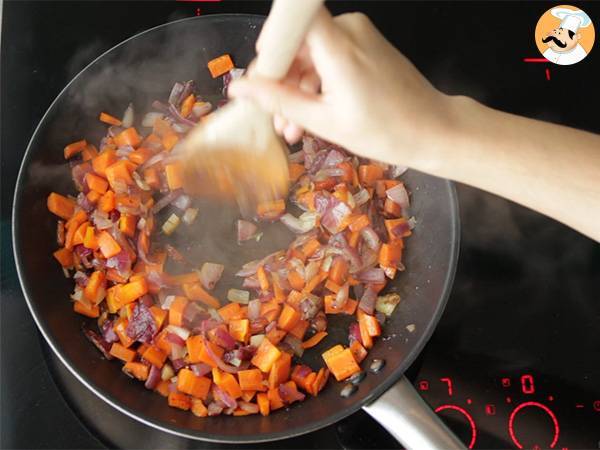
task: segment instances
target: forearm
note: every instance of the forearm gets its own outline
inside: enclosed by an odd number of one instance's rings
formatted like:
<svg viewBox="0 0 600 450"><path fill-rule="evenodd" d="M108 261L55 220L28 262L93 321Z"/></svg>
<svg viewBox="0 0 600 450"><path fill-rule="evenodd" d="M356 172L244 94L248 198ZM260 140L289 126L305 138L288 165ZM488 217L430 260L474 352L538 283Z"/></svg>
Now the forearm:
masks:
<svg viewBox="0 0 600 450"><path fill-rule="evenodd" d="M424 158L417 158L414 165L417 169L477 187L512 200L562 222L600 242L600 136L571 128L516 116L491 109L465 97L449 97L450 118L445 132L439 133L432 145L433 153L424 152Z"/></svg>

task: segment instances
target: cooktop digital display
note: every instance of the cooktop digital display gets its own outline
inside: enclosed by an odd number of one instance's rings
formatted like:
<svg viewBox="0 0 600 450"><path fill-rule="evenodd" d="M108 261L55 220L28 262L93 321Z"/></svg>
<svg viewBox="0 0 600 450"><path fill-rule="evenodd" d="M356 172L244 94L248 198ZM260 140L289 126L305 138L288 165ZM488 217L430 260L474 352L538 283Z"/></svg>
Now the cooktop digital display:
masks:
<svg viewBox="0 0 600 450"><path fill-rule="evenodd" d="M431 340L407 374L421 395L469 448L489 449L504 448L600 448L600 303L600 246L559 224L509 202L464 186L457 186L462 220L461 251L454 287L445 312ZM152 448L228 448L224 445L186 441L149 428L126 417L94 397L59 364L38 335L19 288L10 246L10 212L16 174L31 133L50 103L73 76L104 51L135 33L172 20L198 15L236 12L266 14L270 3L253 1L183 2L174 0L139 2L45 2L7 1L3 2L1 86L2 248L1 356L2 448L96 448L107 447ZM594 49L583 62L567 68L524 60L538 57L532 36L538 17L555 3L424 2L368 1L330 1L329 6L334 13L358 10L365 12L383 32L440 90L469 95L495 108L599 132L598 110L600 90L595 87L600 75L600 49ZM331 427L296 439L251 446L247 448L398 448L398 444L365 413L360 412ZM580 4L593 19L600 23L600 5L589 2Z"/></svg>

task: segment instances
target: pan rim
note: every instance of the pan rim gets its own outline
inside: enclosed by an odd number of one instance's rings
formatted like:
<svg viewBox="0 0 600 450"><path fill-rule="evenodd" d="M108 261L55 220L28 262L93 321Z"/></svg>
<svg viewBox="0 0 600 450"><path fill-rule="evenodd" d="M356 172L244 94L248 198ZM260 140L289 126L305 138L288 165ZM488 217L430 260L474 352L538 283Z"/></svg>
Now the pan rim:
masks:
<svg viewBox="0 0 600 450"><path fill-rule="evenodd" d="M21 194L25 170L31 158L32 145L47 117L70 87L88 69L114 50L148 33L179 23L196 20L215 21L234 17L253 20L264 20L265 16L254 14L232 13L234 14L217 14L186 18L166 23L147 29L128 38L107 50L92 61L73 77L58 94L39 121L29 141L20 166L15 186L11 219L11 233L16 270L25 300L38 329L53 352L72 375L96 396L120 412L145 425L170 434L188 439L219 443L242 444L260 443L296 437L312 432L333 424L357 411L377 398L394 385L416 358L430 338L444 310L451 291L456 271L459 251L460 233L460 223L456 190L453 183L446 179L444 183L448 189L451 206L451 226L450 259L441 296L432 318L420 339L416 341L413 349L402 362L387 378L364 398L337 412L303 426L277 432L235 437L203 432L192 433L189 429L172 425L168 426L164 423L148 417L142 411L138 412L127 407L76 370L74 363L58 347L50 337L50 332L32 300L24 281L25 276L22 271L20 238L21 234L17 213L22 201Z"/></svg>

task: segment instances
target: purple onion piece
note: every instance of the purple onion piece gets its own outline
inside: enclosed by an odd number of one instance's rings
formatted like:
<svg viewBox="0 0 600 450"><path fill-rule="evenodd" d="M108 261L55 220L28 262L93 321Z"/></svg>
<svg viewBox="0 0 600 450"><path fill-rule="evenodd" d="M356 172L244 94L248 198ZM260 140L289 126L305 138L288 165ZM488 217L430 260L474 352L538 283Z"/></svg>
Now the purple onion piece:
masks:
<svg viewBox="0 0 600 450"><path fill-rule="evenodd" d="M143 343L150 343L152 339L158 331L155 321L149 307L142 303L138 302L134 308L126 329L126 333L130 338Z"/></svg>
<svg viewBox="0 0 600 450"><path fill-rule="evenodd" d="M92 330L83 327L83 332L87 339L90 340L97 349L102 353L105 358L109 360L113 358L110 352L111 345L95 332Z"/></svg>
<svg viewBox="0 0 600 450"><path fill-rule="evenodd" d="M369 286L367 286L358 306L361 310L368 314L372 315L374 312L375 305L377 298L377 293Z"/></svg>
<svg viewBox="0 0 600 450"><path fill-rule="evenodd" d="M157 366L152 365L151 364L149 373L144 385L147 389L151 389L152 390L156 388L161 380L161 370L156 367Z"/></svg>

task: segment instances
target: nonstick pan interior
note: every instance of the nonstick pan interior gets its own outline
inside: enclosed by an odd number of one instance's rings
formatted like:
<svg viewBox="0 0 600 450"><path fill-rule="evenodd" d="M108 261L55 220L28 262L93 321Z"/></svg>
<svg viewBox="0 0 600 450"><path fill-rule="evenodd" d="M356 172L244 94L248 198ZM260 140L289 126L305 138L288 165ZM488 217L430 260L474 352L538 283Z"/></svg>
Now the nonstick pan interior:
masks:
<svg viewBox="0 0 600 450"><path fill-rule="evenodd" d="M342 386L332 380L320 396L267 416L198 418L189 413L168 407L164 398L145 389L142 384L122 375L118 361L106 362L81 333L83 317L73 314L69 296L73 289L72 280L66 279L50 254L56 249L55 234L56 219L45 208L49 192L74 193L69 167L61 155L65 144L85 137L96 144L106 129L96 120L100 111L123 111L130 101L141 116L155 99L165 99L174 81L196 79L199 93L214 99L221 93L222 82L211 78L206 68L207 60L229 52L238 67L246 67L254 56L254 44L263 21L262 17L246 15L216 15L187 19L161 26L135 36L101 56L77 76L56 99L34 133L21 168L16 188L13 218L13 240L19 276L28 304L43 335L64 364L92 391L121 411L151 426L190 438L226 442L253 442L290 437L328 425L350 414L380 394L396 380L414 359L430 335L443 309L453 278L458 249L458 229L457 206L453 187L449 182L412 171L404 176L412 197L412 211L419 224L407 244L404 260L407 269L388 289L399 293L403 299L367 359L384 358L387 363L379 375L369 374L352 397L345 399L338 394ZM235 222L240 214L232 205L202 202L198 219L191 229L179 228L173 242L191 260L198 264L208 261L226 264L226 272L216 292L221 299L229 287L240 287L242 282L232 275L243 263L287 246L294 237L281 224L261 225L264 235L260 242L237 246L235 235ZM335 343L347 343L347 321L336 317L330 321L328 337L305 355L305 361L314 367L322 367L321 352ZM414 325L414 332L408 332L407 325Z"/></svg>

